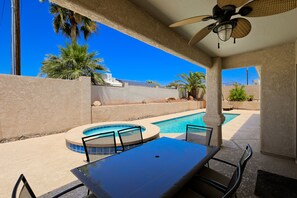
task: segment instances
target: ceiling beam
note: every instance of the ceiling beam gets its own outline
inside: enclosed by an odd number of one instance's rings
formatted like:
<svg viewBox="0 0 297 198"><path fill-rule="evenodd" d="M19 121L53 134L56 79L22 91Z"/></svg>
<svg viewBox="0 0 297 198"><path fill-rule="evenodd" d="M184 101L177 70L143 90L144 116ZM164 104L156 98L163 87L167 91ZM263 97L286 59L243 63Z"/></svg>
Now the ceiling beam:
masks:
<svg viewBox="0 0 297 198"><path fill-rule="evenodd" d="M99 22L146 43L176 56L203 67L211 67L212 65L210 56L196 47L189 46L184 38L162 23L129 1L127 0L50 0L54 3L88 17L93 20Z"/></svg>

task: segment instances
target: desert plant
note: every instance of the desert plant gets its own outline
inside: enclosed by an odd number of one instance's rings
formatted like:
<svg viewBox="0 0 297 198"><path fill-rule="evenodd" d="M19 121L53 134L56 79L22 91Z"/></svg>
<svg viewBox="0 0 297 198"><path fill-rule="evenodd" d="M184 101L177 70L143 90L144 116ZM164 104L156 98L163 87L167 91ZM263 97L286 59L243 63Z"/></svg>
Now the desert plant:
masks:
<svg viewBox="0 0 297 198"><path fill-rule="evenodd" d="M187 90L188 94L188 96L192 96L192 97L196 98L197 93L197 89L199 88L203 90L204 93L205 91L205 83L204 85L205 78L205 74L200 72L190 72L189 75L185 73L178 76L183 80L178 81L181 85L183 87Z"/></svg>
<svg viewBox="0 0 297 198"><path fill-rule="evenodd" d="M40 76L46 76L51 78L72 79L76 79L82 76L87 76L91 77L92 84L104 84L101 74L97 71L107 71L107 69L102 65L103 59L99 58L95 58L97 52L87 53L88 47L87 45L83 46L79 45L75 43L73 44L66 44L66 48L60 47L60 56L52 55L48 55L42 64Z"/></svg>
<svg viewBox="0 0 297 198"><path fill-rule="evenodd" d="M249 101L253 101L254 97L254 95L250 95L248 96L247 96L246 100Z"/></svg>
<svg viewBox="0 0 297 198"><path fill-rule="evenodd" d="M93 33L97 31L97 22L93 21L87 17L81 15L71 10L69 10L58 5L50 2L50 13L54 16L53 20L53 24L54 30L57 33L61 32L64 35L72 40L72 44L77 43L77 39L80 35L80 33L82 33L84 37L85 40ZM46 0L40 0L40 2L44 2Z"/></svg>
<svg viewBox="0 0 297 198"><path fill-rule="evenodd" d="M230 101L245 101L247 97L246 94L245 90L243 85L240 85L236 83L234 84L234 88L230 90L230 92L229 97L228 97Z"/></svg>

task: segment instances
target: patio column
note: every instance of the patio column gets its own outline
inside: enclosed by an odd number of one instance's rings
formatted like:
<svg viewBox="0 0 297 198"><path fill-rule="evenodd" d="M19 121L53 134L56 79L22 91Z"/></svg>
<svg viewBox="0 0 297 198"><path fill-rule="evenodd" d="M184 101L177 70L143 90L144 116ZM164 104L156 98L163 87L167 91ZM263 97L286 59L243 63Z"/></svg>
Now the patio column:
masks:
<svg viewBox="0 0 297 198"><path fill-rule="evenodd" d="M207 126L212 127L213 127L213 131L211 139L211 145L217 146L221 146L222 142L222 130L221 126L225 119L224 115L222 113L222 84L221 75L222 65L222 61L220 57L216 57L218 58L213 58L213 65L211 68L207 68L206 73L206 102L207 100L206 107L206 113L203 119Z"/></svg>

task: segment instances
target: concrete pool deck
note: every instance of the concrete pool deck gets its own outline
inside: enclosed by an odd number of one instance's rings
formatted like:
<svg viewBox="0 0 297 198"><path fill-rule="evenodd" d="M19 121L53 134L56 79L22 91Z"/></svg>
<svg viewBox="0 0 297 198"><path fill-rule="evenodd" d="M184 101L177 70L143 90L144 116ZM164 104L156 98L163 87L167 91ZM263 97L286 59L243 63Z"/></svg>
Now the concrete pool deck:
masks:
<svg viewBox="0 0 297 198"><path fill-rule="evenodd" d="M6 143L0 144L0 154L1 160L0 167L1 171L0 178L0 197L10 197L14 185L21 172L25 175L33 190L37 196L43 195L50 191L52 191L77 180L75 176L69 171L73 168L85 164L85 155L71 151L65 147L65 133L57 134ZM217 155L219 157L233 162L237 161L242 152L242 148L249 142L253 148L254 152L253 157L248 164L244 176L242 184L238 192L239 197L255 197L253 194L256 178L256 170L260 169L265 170L286 176L297 178L297 166L293 159L282 158L260 154L260 115L259 111L247 111L233 110L226 113L239 113L240 115L223 126L223 147ZM198 110L138 120L142 122L152 122L204 111L206 109ZM166 134L165 136L177 138L181 138L182 134Z"/></svg>

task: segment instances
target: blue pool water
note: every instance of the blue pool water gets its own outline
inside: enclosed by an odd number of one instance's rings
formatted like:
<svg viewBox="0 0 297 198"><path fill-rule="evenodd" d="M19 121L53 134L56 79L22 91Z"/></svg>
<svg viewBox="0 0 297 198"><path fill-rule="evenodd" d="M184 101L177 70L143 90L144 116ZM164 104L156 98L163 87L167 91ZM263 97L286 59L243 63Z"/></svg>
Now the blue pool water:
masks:
<svg viewBox="0 0 297 198"><path fill-rule="evenodd" d="M205 114L205 112L201 112L203 113L194 114L186 116L180 117L175 118L163 121L152 123L153 124L157 125L160 129L160 133L185 133L186 131L186 125L189 124L204 126L206 126L202 119ZM225 119L224 123L222 124L225 124L239 115L240 114L230 114L224 113Z"/></svg>
<svg viewBox="0 0 297 198"><path fill-rule="evenodd" d="M119 130L135 126L136 125L123 124L119 124L117 125L107 125L99 126L95 128L89 129L83 132L83 134L87 136L100 133L108 132L113 131L115 132L115 136L118 136L117 130L118 132ZM145 128L143 126L142 128L142 132L144 132Z"/></svg>

